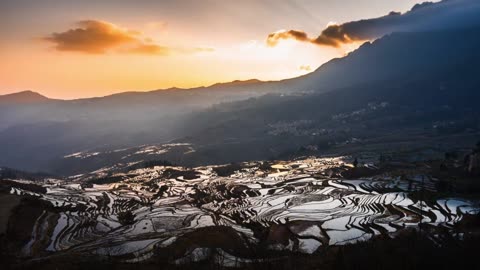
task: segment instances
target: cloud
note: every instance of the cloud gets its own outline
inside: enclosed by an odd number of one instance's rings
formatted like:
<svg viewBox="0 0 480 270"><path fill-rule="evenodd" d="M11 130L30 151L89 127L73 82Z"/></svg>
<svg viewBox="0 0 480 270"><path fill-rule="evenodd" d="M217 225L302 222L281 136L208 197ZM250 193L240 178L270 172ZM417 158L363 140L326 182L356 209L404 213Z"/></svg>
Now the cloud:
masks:
<svg viewBox="0 0 480 270"><path fill-rule="evenodd" d="M307 42L318 45L337 47L350 43L375 39L387 34L398 31L423 31L472 26L480 26L480 1L476 0L444 0L436 3L428 2L417 4L409 11L403 14L396 12L392 12L382 17L350 22L342 24L329 24L317 37L311 38L305 32L298 30L281 31L269 34L266 41L268 46L276 46L281 39L293 39L303 42Z"/></svg>
<svg viewBox="0 0 480 270"><path fill-rule="evenodd" d="M277 45L280 40L285 39L293 39L304 42L306 41L310 41L309 37L308 36L305 32L301 31L294 30L284 31L286 30L281 30L274 33L269 34L267 38L267 45L271 47L273 47Z"/></svg>
<svg viewBox="0 0 480 270"><path fill-rule="evenodd" d="M163 46L155 43L152 38L143 36L140 31L122 28L108 22L97 20L84 20L76 23L77 28L70 29L63 32L53 33L40 39L52 43L57 51L66 51L79 52L93 54L104 54L110 52L114 52L128 54L141 54L165 56L174 53L182 53L187 50L192 52L207 51L211 51L211 48L196 48L186 49L173 47Z"/></svg>
<svg viewBox="0 0 480 270"><path fill-rule="evenodd" d="M311 71L312 69L310 65L301 65L299 68L299 70L306 71Z"/></svg>
<svg viewBox="0 0 480 270"><path fill-rule="evenodd" d="M54 33L43 38L43 40L53 43L56 50L61 51L74 51L97 54L103 54L113 48L128 44L131 44L139 42L139 32L126 29L122 29L108 22L93 20L84 20L76 23L78 28L71 29L64 32Z"/></svg>
<svg viewBox="0 0 480 270"><path fill-rule="evenodd" d="M167 22L159 21L153 21L146 24L146 28L152 30L163 31L167 28L168 24Z"/></svg>
<svg viewBox="0 0 480 270"><path fill-rule="evenodd" d="M173 48L159 45L155 44L138 44L137 46L128 48L124 51L126 52L136 54L141 54L160 55L167 56L175 53L180 54L189 54L207 52L211 52L215 51L214 48L207 48L209 47L204 48L200 47L196 48Z"/></svg>
<svg viewBox="0 0 480 270"><path fill-rule="evenodd" d="M139 45L127 49L126 52L137 54L142 54L159 55L163 55L165 56L171 54L172 50L171 48L157 45L155 44L139 44Z"/></svg>
<svg viewBox="0 0 480 270"><path fill-rule="evenodd" d="M196 52L211 52L215 51L215 49L210 47L197 47L199 48L194 48L193 51Z"/></svg>

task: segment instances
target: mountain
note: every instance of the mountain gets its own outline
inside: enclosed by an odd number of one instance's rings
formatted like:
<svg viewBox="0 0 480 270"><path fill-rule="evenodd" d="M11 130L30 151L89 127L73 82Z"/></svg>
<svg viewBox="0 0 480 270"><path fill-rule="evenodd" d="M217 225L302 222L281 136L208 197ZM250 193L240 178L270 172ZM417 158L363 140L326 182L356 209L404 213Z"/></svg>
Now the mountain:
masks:
<svg viewBox="0 0 480 270"><path fill-rule="evenodd" d="M263 95L274 92L280 93L279 89L275 88L271 85L255 80L218 84L208 87L202 87L190 89L180 89L176 88L146 92L127 92L103 97L72 100L48 100L48 102L26 103L16 103L8 102L0 103L0 144L4 154L0 156L0 164L11 167L33 170L41 170L57 162L57 159L69 154L99 147L107 149L116 148L134 147L140 145L168 141L185 135L176 132L182 125L183 119L195 111L201 110L222 102L233 102Z"/></svg>
<svg viewBox="0 0 480 270"><path fill-rule="evenodd" d="M29 104L45 102L50 100L50 99L38 93L29 90L16 93L3 95L0 95L0 104Z"/></svg>
<svg viewBox="0 0 480 270"><path fill-rule="evenodd" d="M445 137L444 141L471 145L479 129L479 81L476 67L480 61L480 28L442 31L402 33L391 34L371 43L367 43L345 57L328 62L312 73L298 78L276 82L263 82L257 81L235 82L188 90L174 89L140 93L130 92L99 98L51 102L11 107L0 106L0 145L3 150L0 160L1 165L20 169L37 170L63 174L79 173L113 165L118 162L137 162L142 160L165 159L179 164L196 165L258 159L279 158L297 155L352 151L363 142L377 145L384 152L386 140L394 143L409 142L414 143L426 142L430 145ZM452 138L463 135L462 142Z"/></svg>
<svg viewBox="0 0 480 270"><path fill-rule="evenodd" d="M325 92L341 88L379 81L393 80L406 77L415 78L442 71L451 67L465 64L465 61L470 61L471 56L477 54L479 41L478 36L478 28L470 29L423 32L400 32L387 35L371 43L367 42L358 49L352 52L345 57L331 60L313 72L302 77L284 81L292 87L304 90L313 90L317 92Z"/></svg>
<svg viewBox="0 0 480 270"><path fill-rule="evenodd" d="M313 73L302 78L295 79L296 83L311 84L314 91L310 95L290 96L266 96L252 100L222 105L198 115L187 125L198 129L182 140L196 145L197 151L182 161L193 164L241 161L252 159L291 158L299 155L320 154L350 154L361 149L379 153L401 151L405 149L433 147L441 151L474 144L480 137L480 80L476 67L480 61L480 54L477 49L480 45L480 29L465 29L453 31L410 33L396 33L364 46L342 59L335 60L323 66ZM333 89L324 88L329 84Z"/></svg>
<svg viewBox="0 0 480 270"><path fill-rule="evenodd" d="M249 80L236 80L231 82L223 83L217 83L213 85L212 86L212 87L216 87L235 86L244 86L258 84L264 83L263 81L256 79L251 79Z"/></svg>
<svg viewBox="0 0 480 270"><path fill-rule="evenodd" d="M135 122L140 119L158 120L158 118L189 113L195 110L206 108L214 104L237 101L259 96L269 93L282 93L290 91L276 88L274 85L255 80L237 81L229 83L216 84L208 87L201 87L189 89L183 89L175 88L145 92L126 92L102 97L71 100L55 100L49 99L32 92L21 92L0 97L0 131L13 126L36 124L44 122L55 123L86 121L96 122L101 121L120 121Z"/></svg>

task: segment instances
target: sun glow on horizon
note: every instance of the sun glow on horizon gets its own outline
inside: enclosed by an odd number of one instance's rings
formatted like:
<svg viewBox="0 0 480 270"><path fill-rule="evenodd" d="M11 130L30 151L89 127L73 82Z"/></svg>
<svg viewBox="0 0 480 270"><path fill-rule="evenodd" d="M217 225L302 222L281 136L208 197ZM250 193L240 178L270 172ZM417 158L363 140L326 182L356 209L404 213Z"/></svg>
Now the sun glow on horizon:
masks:
<svg viewBox="0 0 480 270"><path fill-rule="evenodd" d="M0 30L2 37L0 56L2 60L0 67L0 95L26 90L39 92L49 97L66 99L101 96L127 91L145 91L175 87L190 88L237 80L259 79L264 81L279 80L300 76L309 73L332 58L341 57L357 48L362 42L354 42L341 47L321 46L284 38L273 47L267 45L267 35L276 29L304 29L313 38L328 24L333 25L333 21L347 22L350 17L364 17L365 14L345 16L343 5L337 6L338 10L325 17L324 21L306 14L304 10L317 10L321 14L324 3L299 2L304 8L296 9L290 6L287 10L278 1L273 5L255 1L236 4L226 1L210 6L195 1L184 3L143 2L138 5L100 1L94 6L67 0L56 5L34 1L22 3L14 1L0 2L0 8L8 11L0 17L0 25L8 26ZM375 14L380 15L392 9L392 5L386 5ZM409 0L402 4L404 10L416 0ZM75 17L65 11L75 9ZM36 19L32 20L18 20L19 17ZM275 33L284 33L288 30L280 30ZM376 15L368 11L368 16Z"/></svg>
<svg viewBox="0 0 480 270"><path fill-rule="evenodd" d="M0 53L4 64L0 67L3 88L11 92L30 90L37 91L52 98L70 99L82 97L91 97L102 96L125 91L147 91L174 87L189 88L211 85L220 82L239 80L257 79L265 81L280 80L304 75L334 57L342 56L342 52L333 48L320 49L313 45L300 43L293 40L286 40L274 48L267 46L264 40L251 40L232 46L215 47L210 50L175 53L166 56L145 54L120 54L114 51L100 54L71 51L58 51L49 44L37 41L22 47L11 46L6 51L15 53ZM311 69L300 68L308 65Z"/></svg>

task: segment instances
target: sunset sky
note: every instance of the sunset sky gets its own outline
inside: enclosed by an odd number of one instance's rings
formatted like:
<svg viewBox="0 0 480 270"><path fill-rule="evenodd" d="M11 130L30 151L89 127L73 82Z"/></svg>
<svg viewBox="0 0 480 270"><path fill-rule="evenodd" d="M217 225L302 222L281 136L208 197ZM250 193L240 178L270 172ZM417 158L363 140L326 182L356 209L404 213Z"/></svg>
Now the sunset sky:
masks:
<svg viewBox="0 0 480 270"><path fill-rule="evenodd" d="M242 1L186 0L157 1L143 0L89 1L57 0L1 0L0 5L0 56L2 61L0 67L0 95L30 89L50 97L70 99L84 97L101 96L124 91L144 91L173 87L189 88L223 82L256 78L262 80L276 80L298 76L312 71L331 58L342 56L360 45L363 38L334 41L317 36L328 26L368 18L384 16L393 11L404 13L421 1L409 0L388 1L384 0L246 0Z"/></svg>

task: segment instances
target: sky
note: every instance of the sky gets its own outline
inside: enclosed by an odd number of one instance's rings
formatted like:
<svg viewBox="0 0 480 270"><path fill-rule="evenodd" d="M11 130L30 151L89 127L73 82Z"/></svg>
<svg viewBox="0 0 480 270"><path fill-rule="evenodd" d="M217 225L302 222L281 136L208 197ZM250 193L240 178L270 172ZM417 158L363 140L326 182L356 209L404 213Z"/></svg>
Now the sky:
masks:
<svg viewBox="0 0 480 270"><path fill-rule="evenodd" d="M122 0L1 0L0 5L0 95L26 90L35 91L52 98L68 99L101 96L127 91L146 91L173 87L188 88L238 80L256 79L265 80L279 80L298 76L311 72L330 59L343 56L356 48L371 37L367 35L347 37L344 33L341 39L326 38L322 31L352 21L385 16L393 11L404 13L422 1L410 0L229 0L138 0L134 1Z"/></svg>

